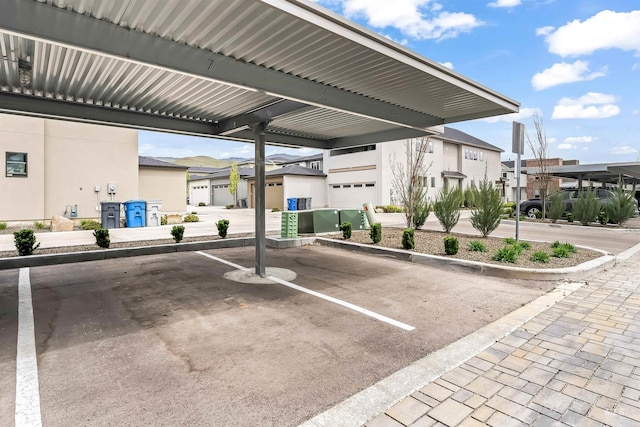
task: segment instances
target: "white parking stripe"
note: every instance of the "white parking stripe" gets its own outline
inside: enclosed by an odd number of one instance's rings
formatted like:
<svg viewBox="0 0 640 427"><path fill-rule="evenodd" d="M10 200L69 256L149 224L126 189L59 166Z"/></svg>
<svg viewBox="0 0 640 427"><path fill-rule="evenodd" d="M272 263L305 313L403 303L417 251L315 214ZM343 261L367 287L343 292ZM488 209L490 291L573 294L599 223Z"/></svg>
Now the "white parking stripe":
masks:
<svg viewBox="0 0 640 427"><path fill-rule="evenodd" d="M42 425L41 418L37 358L35 342L35 335L31 288L29 273L29 268L20 268L19 275L18 294L19 298L18 309L18 326L16 372L15 427L38 427Z"/></svg>
<svg viewBox="0 0 640 427"><path fill-rule="evenodd" d="M273 276L267 276L268 279L288 287L345 307L402 329L410 332L416 328L404 323L387 317L369 310L356 305L303 287L287 281L278 278ZM246 268L239 265L200 251L196 251L197 254L201 255L233 267L240 270L249 270Z"/></svg>

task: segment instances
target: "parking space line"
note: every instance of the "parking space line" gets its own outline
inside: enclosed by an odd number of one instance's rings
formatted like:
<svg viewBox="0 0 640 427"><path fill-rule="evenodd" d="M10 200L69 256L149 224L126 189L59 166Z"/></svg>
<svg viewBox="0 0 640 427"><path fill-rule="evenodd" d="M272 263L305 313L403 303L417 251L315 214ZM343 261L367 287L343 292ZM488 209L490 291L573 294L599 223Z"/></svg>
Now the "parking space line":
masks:
<svg viewBox="0 0 640 427"><path fill-rule="evenodd" d="M342 306L368 316L397 327L410 332L416 328L409 325L348 302L317 292L278 278L273 276L267 276L268 279L277 283L308 294ZM244 267L215 256L197 250L196 253L211 259L233 267L237 269L246 271L250 269Z"/></svg>
<svg viewBox="0 0 640 427"><path fill-rule="evenodd" d="M41 417L37 358L35 342L35 331L29 268L21 268L19 272L18 294L19 298L18 309L18 332L17 341L15 421L15 427L38 427L42 426Z"/></svg>

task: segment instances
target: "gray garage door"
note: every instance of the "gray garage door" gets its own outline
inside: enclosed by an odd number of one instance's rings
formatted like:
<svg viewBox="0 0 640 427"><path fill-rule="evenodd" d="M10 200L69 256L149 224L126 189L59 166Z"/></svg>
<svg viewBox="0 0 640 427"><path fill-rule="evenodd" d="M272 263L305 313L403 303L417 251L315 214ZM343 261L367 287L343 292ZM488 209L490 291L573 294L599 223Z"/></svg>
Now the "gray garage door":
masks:
<svg viewBox="0 0 640 427"><path fill-rule="evenodd" d="M229 191L229 184L222 184L218 185L212 185L212 206L223 206L231 204L234 204L234 200L233 196Z"/></svg>

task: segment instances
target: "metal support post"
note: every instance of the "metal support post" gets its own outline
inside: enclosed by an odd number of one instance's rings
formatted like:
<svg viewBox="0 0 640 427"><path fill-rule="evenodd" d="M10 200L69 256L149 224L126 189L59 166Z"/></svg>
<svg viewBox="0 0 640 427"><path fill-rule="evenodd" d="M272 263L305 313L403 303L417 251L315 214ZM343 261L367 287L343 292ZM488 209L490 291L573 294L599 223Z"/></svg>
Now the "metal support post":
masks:
<svg viewBox="0 0 640 427"><path fill-rule="evenodd" d="M265 278L266 272L266 242L265 203L265 132L268 122L262 122L251 126L254 132L255 150L255 202L254 206L255 210L255 273Z"/></svg>

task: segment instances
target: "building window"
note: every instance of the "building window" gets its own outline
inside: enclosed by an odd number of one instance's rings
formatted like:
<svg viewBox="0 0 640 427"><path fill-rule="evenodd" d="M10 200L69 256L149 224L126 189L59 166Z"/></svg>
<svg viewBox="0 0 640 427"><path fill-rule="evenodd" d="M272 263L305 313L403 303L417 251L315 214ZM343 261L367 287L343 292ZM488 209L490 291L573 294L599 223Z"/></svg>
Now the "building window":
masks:
<svg viewBox="0 0 640 427"><path fill-rule="evenodd" d="M366 186L364 187L373 187L376 185L372 183L368 183L364 185Z"/></svg>
<svg viewBox="0 0 640 427"><path fill-rule="evenodd" d="M311 169L320 170L320 162L318 161L313 161L311 162L310 163L310 167Z"/></svg>
<svg viewBox="0 0 640 427"><path fill-rule="evenodd" d="M424 176L420 177L422 187L428 187L428 178L427 176Z"/></svg>
<svg viewBox="0 0 640 427"><path fill-rule="evenodd" d="M465 159L469 159L469 149L465 149L464 152L464 157Z"/></svg>
<svg viewBox="0 0 640 427"><path fill-rule="evenodd" d="M354 184L354 188L362 188L362 184Z"/></svg>
<svg viewBox="0 0 640 427"><path fill-rule="evenodd" d="M341 186L339 185L333 185L332 188L337 189L341 188Z"/></svg>
<svg viewBox="0 0 640 427"><path fill-rule="evenodd" d="M374 144L370 145L354 147L351 147L343 149L339 149L333 150L330 151L330 156L335 156L356 153L376 150L376 146L377 145Z"/></svg>
<svg viewBox="0 0 640 427"><path fill-rule="evenodd" d="M436 184L436 180L434 176L432 176L431 179L431 188L435 188Z"/></svg>
<svg viewBox="0 0 640 427"><path fill-rule="evenodd" d="M27 153L6 152L6 177L27 177Z"/></svg>
<svg viewBox="0 0 640 427"><path fill-rule="evenodd" d="M484 160L484 154L481 150L479 153L479 160L482 161Z"/></svg>
<svg viewBox="0 0 640 427"><path fill-rule="evenodd" d="M351 188L351 185L343 185L343 188Z"/></svg>

